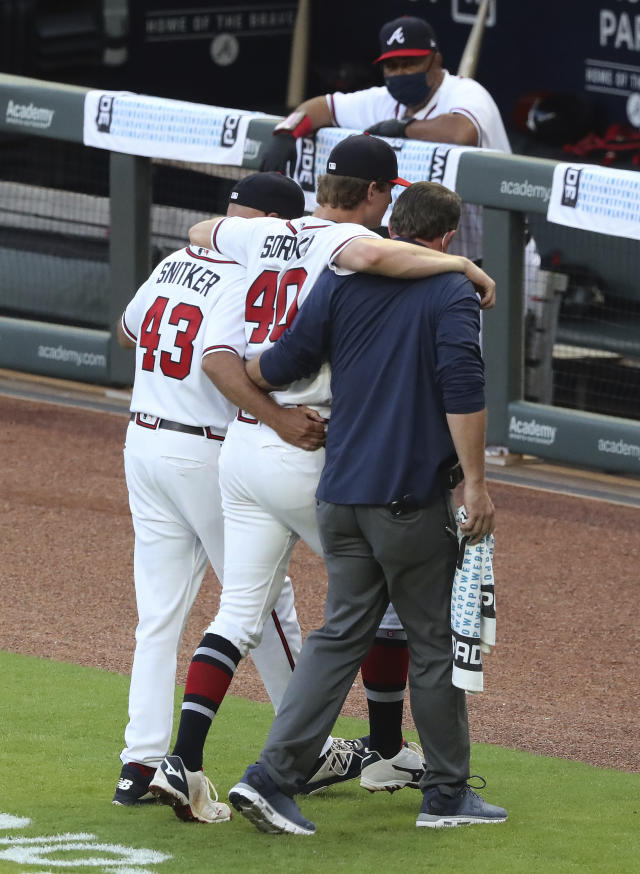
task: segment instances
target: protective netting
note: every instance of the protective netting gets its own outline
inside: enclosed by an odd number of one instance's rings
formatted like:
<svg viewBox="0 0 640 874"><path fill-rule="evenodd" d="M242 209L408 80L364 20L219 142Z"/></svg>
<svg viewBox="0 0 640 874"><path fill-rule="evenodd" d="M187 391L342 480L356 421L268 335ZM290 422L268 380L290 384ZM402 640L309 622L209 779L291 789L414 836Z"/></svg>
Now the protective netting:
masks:
<svg viewBox="0 0 640 874"><path fill-rule="evenodd" d="M0 315L88 327L108 328L109 260L109 152L68 142L0 135ZM229 192L235 180L249 172L239 168L182 164L178 162L159 161L153 163L151 263L186 244L188 227L203 218L225 211Z"/></svg>
<svg viewBox="0 0 640 874"><path fill-rule="evenodd" d="M108 187L108 154L76 144L33 138L3 136L0 140L0 241L0 314L61 323L104 327L107 323L109 210Z"/></svg>
<svg viewBox="0 0 640 874"><path fill-rule="evenodd" d="M541 216L529 217L533 237L525 251L525 399L541 403L632 419L640 419L640 291L634 269L638 256L638 245L636 241L583 232L548 223Z"/></svg>
<svg viewBox="0 0 640 874"><path fill-rule="evenodd" d="M550 225L539 214L528 216L529 241L523 241L525 269L524 296L525 377L524 396L529 401L640 420L640 292L634 268L640 254L640 242ZM104 150L42 138L0 135L0 315L85 327L108 328L109 264L109 153ZM152 264L186 243L188 227L201 219L224 213L235 180L253 171L237 168L154 160L152 178Z"/></svg>

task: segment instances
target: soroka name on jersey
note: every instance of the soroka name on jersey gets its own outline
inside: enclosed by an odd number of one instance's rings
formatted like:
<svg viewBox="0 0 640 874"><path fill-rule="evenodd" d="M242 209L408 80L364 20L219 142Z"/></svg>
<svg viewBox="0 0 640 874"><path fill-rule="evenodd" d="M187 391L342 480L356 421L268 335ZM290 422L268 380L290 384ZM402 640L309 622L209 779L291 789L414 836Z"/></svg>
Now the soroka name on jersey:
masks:
<svg viewBox="0 0 640 874"><path fill-rule="evenodd" d="M314 238L313 236L308 237L278 234L280 235L270 235L265 238L263 248L260 254L260 258L276 258L288 261L294 258L301 258L305 256Z"/></svg>
<svg viewBox="0 0 640 874"><path fill-rule="evenodd" d="M206 296L211 288L220 280L220 276L210 269L199 265L192 265L184 261L167 261L163 266L155 283L172 283L187 287L194 291Z"/></svg>

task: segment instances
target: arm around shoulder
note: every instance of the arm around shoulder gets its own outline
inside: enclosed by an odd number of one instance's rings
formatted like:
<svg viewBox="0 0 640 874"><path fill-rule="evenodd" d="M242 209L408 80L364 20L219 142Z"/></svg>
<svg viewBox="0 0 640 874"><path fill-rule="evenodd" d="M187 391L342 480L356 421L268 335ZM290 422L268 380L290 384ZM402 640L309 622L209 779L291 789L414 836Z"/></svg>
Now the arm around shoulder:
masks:
<svg viewBox="0 0 640 874"><path fill-rule="evenodd" d="M194 225L189 230L189 240L191 244L204 248L211 249L212 245L211 239L213 231L223 217L221 216L216 218L205 220Z"/></svg>
<svg viewBox="0 0 640 874"><path fill-rule="evenodd" d="M495 306L495 282L480 268L464 256L450 255L426 247L395 240L387 240L370 237L360 237L351 241L339 254L335 259L335 263L339 268L358 272L369 273L404 279L424 278L448 272L462 272L473 284L480 295L482 308L490 308Z"/></svg>
<svg viewBox="0 0 640 874"><path fill-rule="evenodd" d="M387 240L371 237L358 237L350 242L339 254L335 260L336 265L343 269L400 278L419 278L450 271L465 273L466 259L460 256L448 255L428 248L394 240Z"/></svg>

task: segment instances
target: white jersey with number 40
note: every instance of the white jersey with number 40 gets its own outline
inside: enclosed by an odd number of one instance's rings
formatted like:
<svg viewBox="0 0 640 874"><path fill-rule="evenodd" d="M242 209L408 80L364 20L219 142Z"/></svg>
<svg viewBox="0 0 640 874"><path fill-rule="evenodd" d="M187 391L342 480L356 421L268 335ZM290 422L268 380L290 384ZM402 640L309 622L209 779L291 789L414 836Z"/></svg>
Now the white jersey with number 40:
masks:
<svg viewBox="0 0 640 874"><path fill-rule="evenodd" d="M327 266L339 273L348 273L335 266L335 259L349 242L358 237L366 236L379 238L374 232L354 223L338 223L309 216L291 220L268 218L247 219L239 218L224 218L214 228L211 238L211 250L246 266L246 293L244 306L246 358L251 359L272 345L292 322L318 277ZM323 408L330 404L329 369L326 364L315 378L296 381L285 390L272 393L279 404L307 404Z"/></svg>
<svg viewBox="0 0 640 874"><path fill-rule="evenodd" d="M225 429L237 410L214 386L201 369L202 357L217 348L213 335L224 337L223 346L237 352L241 357L244 353L244 332L238 317L238 297L245 287L245 269L233 261L213 257L210 250L190 246L173 253L160 262L127 306L122 318L122 329L136 345L136 372L130 410L189 425Z"/></svg>

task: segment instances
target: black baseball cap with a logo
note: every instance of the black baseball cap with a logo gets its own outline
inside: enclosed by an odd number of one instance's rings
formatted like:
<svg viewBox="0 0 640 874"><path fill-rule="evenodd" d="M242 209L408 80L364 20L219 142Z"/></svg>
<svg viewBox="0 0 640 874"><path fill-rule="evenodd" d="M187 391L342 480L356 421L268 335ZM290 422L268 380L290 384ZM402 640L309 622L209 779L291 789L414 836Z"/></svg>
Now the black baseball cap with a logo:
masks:
<svg viewBox="0 0 640 874"><path fill-rule="evenodd" d="M276 212L281 218L290 219L301 217L305 210L305 201L304 194L300 186L292 179L274 171L272 172L258 172L245 177L237 182L230 193L229 203L250 207L266 213Z"/></svg>
<svg viewBox="0 0 640 874"><path fill-rule="evenodd" d="M389 144L374 136L362 134L348 136L338 143L330 153L327 164L326 173L330 175L346 176L373 181L383 181L408 187L411 183L399 177L396 154Z"/></svg>
<svg viewBox="0 0 640 874"><path fill-rule="evenodd" d="M379 38L381 55L373 62L378 63L390 58L406 56L418 57L425 56L438 51L438 43L436 35L433 29L427 22L420 18L408 16L404 16L395 19L383 25L380 31Z"/></svg>

